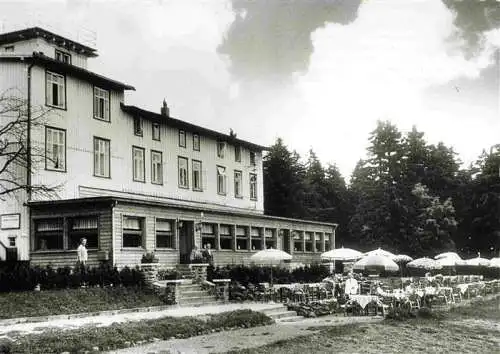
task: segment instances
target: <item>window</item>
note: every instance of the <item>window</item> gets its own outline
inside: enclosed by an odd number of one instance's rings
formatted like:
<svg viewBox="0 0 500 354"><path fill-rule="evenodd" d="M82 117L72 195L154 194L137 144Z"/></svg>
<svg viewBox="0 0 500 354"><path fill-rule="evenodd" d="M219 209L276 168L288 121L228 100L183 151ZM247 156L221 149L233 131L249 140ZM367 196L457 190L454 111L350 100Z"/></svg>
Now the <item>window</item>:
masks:
<svg viewBox="0 0 500 354"><path fill-rule="evenodd" d="M43 219L35 221L35 250L62 250L64 246L63 245L63 218L53 218L51 219Z"/></svg>
<svg viewBox="0 0 500 354"><path fill-rule="evenodd" d="M134 135L143 137L143 121L141 117L136 116L134 119L133 123L134 125Z"/></svg>
<svg viewBox="0 0 500 354"><path fill-rule="evenodd" d="M247 250L248 248L248 244L247 227L243 226L237 226L236 229L236 236L237 250Z"/></svg>
<svg viewBox="0 0 500 354"><path fill-rule="evenodd" d="M210 244L212 249L215 249L215 225L213 224L204 223L203 222L201 231L202 235L202 247L204 247L208 244Z"/></svg>
<svg viewBox="0 0 500 354"><path fill-rule="evenodd" d="M303 252L303 243L302 232L296 231L293 232L293 237L294 251Z"/></svg>
<svg viewBox="0 0 500 354"><path fill-rule="evenodd" d="M47 170L64 171L66 170L66 131L64 130L50 127L46 127L45 132L45 166Z"/></svg>
<svg viewBox="0 0 500 354"><path fill-rule="evenodd" d="M132 148L133 162L133 179L134 181L145 182L145 163L144 159L145 151L143 148L133 146Z"/></svg>
<svg viewBox="0 0 500 354"><path fill-rule="evenodd" d="M174 248L174 242L173 225L174 221L172 220L160 219L156 219L156 227L155 225L156 233L156 248Z"/></svg>
<svg viewBox="0 0 500 354"><path fill-rule="evenodd" d="M224 158L225 153L226 143L221 141L218 141L217 144L217 156L220 158Z"/></svg>
<svg viewBox="0 0 500 354"><path fill-rule="evenodd" d="M217 166L217 193L223 195L227 194L226 193L226 179L227 181L226 172L226 168L221 166Z"/></svg>
<svg viewBox="0 0 500 354"><path fill-rule="evenodd" d="M241 162L241 146L239 145L235 145L235 161L237 162Z"/></svg>
<svg viewBox="0 0 500 354"><path fill-rule="evenodd" d="M94 137L94 175L99 177L103 177L110 178L110 140Z"/></svg>
<svg viewBox="0 0 500 354"><path fill-rule="evenodd" d="M266 227L265 232L265 245L266 249L270 249L271 248L276 249L275 234L276 230L274 229L267 229Z"/></svg>
<svg viewBox="0 0 500 354"><path fill-rule="evenodd" d="M233 237L231 231L232 227L229 225L220 225L219 231L220 239L220 248L223 249L228 250L232 250L233 248Z"/></svg>
<svg viewBox="0 0 500 354"><path fill-rule="evenodd" d="M257 175L252 173L250 173L250 199L256 200L257 198Z"/></svg>
<svg viewBox="0 0 500 354"><path fill-rule="evenodd" d="M160 125L159 123L152 123L152 139L155 140L160 141L161 137L160 132L161 132Z"/></svg>
<svg viewBox="0 0 500 354"><path fill-rule="evenodd" d="M254 250L261 250L262 248L262 237L261 228L252 227L251 230L251 249Z"/></svg>
<svg viewBox="0 0 500 354"><path fill-rule="evenodd" d="M15 247L16 245L16 237L8 237L9 245L9 247Z"/></svg>
<svg viewBox="0 0 500 354"><path fill-rule="evenodd" d="M250 164L251 166L255 166L256 164L256 156L255 152L252 152L251 150L250 155Z"/></svg>
<svg viewBox="0 0 500 354"><path fill-rule="evenodd" d="M183 157L178 157L178 183L179 187L184 188L189 188L188 171L188 159Z"/></svg>
<svg viewBox="0 0 500 354"><path fill-rule="evenodd" d="M123 216L123 230L122 234L123 236L123 247L142 247L142 242L144 223L144 218L127 216Z"/></svg>
<svg viewBox="0 0 500 354"><path fill-rule="evenodd" d="M237 170L235 170L234 173L234 193L235 197L240 198L242 197L242 172Z"/></svg>
<svg viewBox="0 0 500 354"><path fill-rule="evenodd" d="M94 118L105 121L110 122L110 114L109 95L109 91L94 86Z"/></svg>
<svg viewBox="0 0 500 354"><path fill-rule="evenodd" d="M316 247L316 251L320 252L324 252L322 240L321 235L320 233L315 233L315 239Z"/></svg>
<svg viewBox="0 0 500 354"><path fill-rule="evenodd" d="M193 134L193 150L198 151L200 151L200 136L197 134Z"/></svg>
<svg viewBox="0 0 500 354"><path fill-rule="evenodd" d="M78 217L72 218L68 220L68 249L75 249L79 246L81 238L87 238L87 248L98 249L98 216L87 216L85 217Z"/></svg>
<svg viewBox="0 0 500 354"><path fill-rule="evenodd" d="M66 108L65 89L65 76L61 75L47 71L46 74L46 105L54 107L64 109Z"/></svg>
<svg viewBox="0 0 500 354"><path fill-rule="evenodd" d="M202 191L203 186L202 183L202 161L192 160L192 175L193 190L198 191Z"/></svg>
<svg viewBox="0 0 500 354"><path fill-rule="evenodd" d="M179 147L186 147L186 132L183 130L179 130Z"/></svg>
<svg viewBox="0 0 500 354"><path fill-rule="evenodd" d="M162 152L152 150L151 153L151 182L154 184L163 184L163 171L162 156Z"/></svg>
<svg viewBox="0 0 500 354"><path fill-rule="evenodd" d="M306 232L305 235L305 251L308 252L313 252L313 233L311 232Z"/></svg>
<svg viewBox="0 0 500 354"><path fill-rule="evenodd" d="M71 55L62 51L56 49L55 52L55 60L58 61L63 62L67 64L71 64Z"/></svg>
<svg viewBox="0 0 500 354"><path fill-rule="evenodd" d="M330 233L326 233L324 234L325 242L325 251L329 251L330 249L330 238L331 234Z"/></svg>
<svg viewBox="0 0 500 354"><path fill-rule="evenodd" d="M14 45L8 45L10 46L5 46L4 49L5 52L14 52L14 47L15 49Z"/></svg>

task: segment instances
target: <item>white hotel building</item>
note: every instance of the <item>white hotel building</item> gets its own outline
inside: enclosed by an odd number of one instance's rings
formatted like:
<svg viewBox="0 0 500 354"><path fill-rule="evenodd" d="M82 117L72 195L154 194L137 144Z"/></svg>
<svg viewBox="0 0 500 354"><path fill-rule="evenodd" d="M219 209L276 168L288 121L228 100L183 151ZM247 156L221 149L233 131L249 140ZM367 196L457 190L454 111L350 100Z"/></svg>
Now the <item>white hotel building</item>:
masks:
<svg viewBox="0 0 500 354"><path fill-rule="evenodd" d="M18 192L0 202L0 259L11 257L30 261L34 264L73 265L76 259L76 248L80 237L87 237L91 266L108 259L117 266L138 264L146 251L155 251L161 262L169 266L189 262L189 254L193 246L212 245L216 265L241 263L257 250L273 247L292 253L296 262L310 263L319 260L319 254L334 247L336 224L290 219L264 215L262 155L265 147L171 117L165 104L159 114L124 104L124 91L133 87L87 70L87 59L97 56L96 50L40 28L36 27L0 35L0 92L14 93L27 101L31 113L38 107L49 109L41 125L31 126L30 147L44 152L43 159L32 160L32 172L18 175L32 185L60 186L51 196L34 193ZM6 118L1 117L1 126L5 126Z"/></svg>

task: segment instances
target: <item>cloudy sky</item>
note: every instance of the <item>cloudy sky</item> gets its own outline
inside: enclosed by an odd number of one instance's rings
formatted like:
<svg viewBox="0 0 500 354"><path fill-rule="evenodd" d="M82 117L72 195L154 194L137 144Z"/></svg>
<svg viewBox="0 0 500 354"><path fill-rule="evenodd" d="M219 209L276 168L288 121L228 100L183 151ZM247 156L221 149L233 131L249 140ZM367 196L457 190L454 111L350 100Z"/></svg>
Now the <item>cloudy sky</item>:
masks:
<svg viewBox="0 0 500 354"><path fill-rule="evenodd" d="M350 174L357 160L364 157L369 133L375 128L377 120L390 120L405 132L415 125L424 132L431 143L442 141L454 147L463 162L471 162L485 149L500 141L500 68L494 50L500 46L500 1L411 0L185 0L129 1L0 1L0 32L33 25L39 25L72 38L92 42L101 56L88 63L91 70L135 86L137 91L126 94L126 102L157 112L165 97L174 117L225 132L232 128L241 138L265 145L272 145L277 137L282 137L287 145L304 156L312 147L324 163L335 163L346 176Z"/></svg>

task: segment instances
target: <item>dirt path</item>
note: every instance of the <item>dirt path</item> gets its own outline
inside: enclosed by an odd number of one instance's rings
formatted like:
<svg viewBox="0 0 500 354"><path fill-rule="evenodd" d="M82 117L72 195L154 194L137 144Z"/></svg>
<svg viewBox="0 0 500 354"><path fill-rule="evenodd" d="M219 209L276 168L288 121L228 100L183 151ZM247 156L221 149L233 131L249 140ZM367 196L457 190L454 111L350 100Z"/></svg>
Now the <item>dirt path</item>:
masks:
<svg viewBox="0 0 500 354"><path fill-rule="evenodd" d="M317 318L305 319L298 322L284 322L271 325L253 328L235 330L228 332L221 332L184 339L176 339L165 341L160 341L145 345L108 352L115 354L148 353L148 354L157 353L194 353L198 354L221 353L232 350L254 348L263 346L269 344L318 332L321 327L359 323L372 323L382 321L382 317L348 317L333 315Z"/></svg>

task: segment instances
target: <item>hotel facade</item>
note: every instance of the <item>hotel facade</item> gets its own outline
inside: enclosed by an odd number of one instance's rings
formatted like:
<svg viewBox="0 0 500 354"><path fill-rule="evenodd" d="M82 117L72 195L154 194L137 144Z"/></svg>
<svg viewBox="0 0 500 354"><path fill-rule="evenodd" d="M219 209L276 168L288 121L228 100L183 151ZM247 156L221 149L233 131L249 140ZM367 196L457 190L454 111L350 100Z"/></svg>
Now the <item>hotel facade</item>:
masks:
<svg viewBox="0 0 500 354"><path fill-rule="evenodd" d="M320 261L320 253L334 248L336 224L284 218L264 215L262 158L266 147L236 138L234 134L225 134L171 117L165 101L158 114L124 103L124 92L134 87L87 70L87 59L98 56L95 49L43 29L36 27L0 35L0 92L4 95L13 95L27 101L28 117L41 110L45 112L38 123L29 128L27 149L41 152L41 158L30 158L31 173L17 167L17 178L27 181L28 185L56 186L53 193L31 193L21 190L0 200L0 259L12 257L22 260L30 260L32 264L60 266L73 265L76 259L76 248L81 237L88 238L89 265L97 265L102 261L110 261L119 267L139 264L144 253L154 251L161 263L168 267L189 262L189 254L194 246L212 245L215 265L242 264L256 251L270 247L281 249L293 255L293 261L307 264ZM1 127L8 123L8 117L2 117Z"/></svg>

